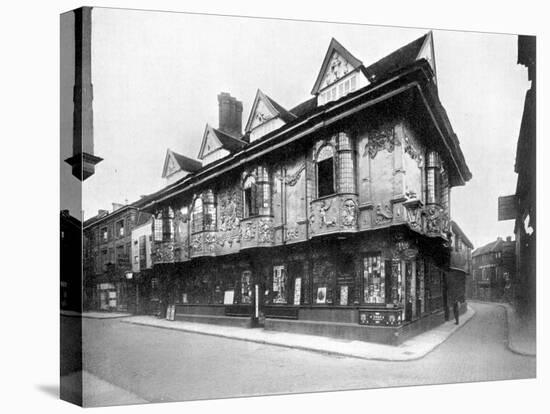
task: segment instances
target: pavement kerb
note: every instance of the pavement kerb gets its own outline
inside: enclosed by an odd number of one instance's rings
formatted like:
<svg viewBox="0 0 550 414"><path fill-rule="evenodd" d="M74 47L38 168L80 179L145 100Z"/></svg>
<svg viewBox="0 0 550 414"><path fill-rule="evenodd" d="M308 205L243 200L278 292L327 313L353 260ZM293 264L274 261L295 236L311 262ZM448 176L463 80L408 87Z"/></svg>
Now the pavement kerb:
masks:
<svg viewBox="0 0 550 414"><path fill-rule="evenodd" d="M512 352L521 356L536 357L536 353L525 352L518 349L514 346L513 341L511 336L511 332L510 325L511 325L510 318L510 314L509 305L501 303L496 304L501 307L505 310L506 318L506 336L507 340L506 341L508 349Z"/></svg>
<svg viewBox="0 0 550 414"><path fill-rule="evenodd" d="M429 348L409 357L405 356L401 356L398 358L370 356L365 356L350 352L341 352L330 350L317 348L309 346L285 344L285 343L269 341L258 339L228 335L221 333L199 331L179 326L169 326L146 323L127 319L120 322L137 325L179 331L211 336L262 344L313 352L327 355L331 355L343 357L350 357L358 359L391 362L407 362L421 359L433 351L448 339L448 338L459 330L471 320L475 314L475 310L468 306L468 310L472 312L469 317L452 330L447 333L442 340L438 342Z"/></svg>

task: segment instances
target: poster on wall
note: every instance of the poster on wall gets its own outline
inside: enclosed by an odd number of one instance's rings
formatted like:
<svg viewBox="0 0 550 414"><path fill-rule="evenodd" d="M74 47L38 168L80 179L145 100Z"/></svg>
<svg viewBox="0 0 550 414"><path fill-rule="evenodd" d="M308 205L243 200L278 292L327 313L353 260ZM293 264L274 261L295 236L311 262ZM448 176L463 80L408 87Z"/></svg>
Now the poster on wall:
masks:
<svg viewBox="0 0 550 414"><path fill-rule="evenodd" d="M294 305L300 305L301 297L301 278L296 278L295 281L294 303Z"/></svg>
<svg viewBox="0 0 550 414"><path fill-rule="evenodd" d="M348 287L347 285L345 286L341 286L340 289L340 305L347 305L348 303Z"/></svg>
<svg viewBox="0 0 550 414"><path fill-rule="evenodd" d="M228 290L224 292L224 304L229 305L229 304L233 304L234 298L234 291L232 290Z"/></svg>
<svg viewBox="0 0 550 414"><path fill-rule="evenodd" d="M326 287L319 287L317 291L316 299L316 303L319 304L325 304L326 302Z"/></svg>

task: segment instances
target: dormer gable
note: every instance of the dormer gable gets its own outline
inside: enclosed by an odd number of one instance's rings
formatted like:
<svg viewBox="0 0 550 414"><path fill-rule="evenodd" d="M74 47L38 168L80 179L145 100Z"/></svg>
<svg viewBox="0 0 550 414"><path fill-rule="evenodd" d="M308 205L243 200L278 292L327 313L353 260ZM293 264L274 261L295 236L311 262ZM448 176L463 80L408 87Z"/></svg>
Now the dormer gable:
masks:
<svg viewBox="0 0 550 414"><path fill-rule="evenodd" d="M167 149L162 175L163 178L170 182L172 182L198 170L203 166L200 162L177 153L169 149Z"/></svg>
<svg viewBox="0 0 550 414"><path fill-rule="evenodd" d="M296 118L295 115L288 111L267 95L258 89L255 97L247 123L244 131L250 136L250 143L260 138L270 132L280 127Z"/></svg>
<svg viewBox="0 0 550 414"><path fill-rule="evenodd" d="M328 102L336 100L360 88L369 84L364 72L364 68L362 62L355 57L336 40L333 38L330 43L316 80L311 92L318 97L318 105L323 105Z"/></svg>
<svg viewBox="0 0 550 414"><path fill-rule="evenodd" d="M203 163L203 165L207 164L222 158L231 153L239 150L246 145L246 142L231 136L207 124L204 133L198 157Z"/></svg>

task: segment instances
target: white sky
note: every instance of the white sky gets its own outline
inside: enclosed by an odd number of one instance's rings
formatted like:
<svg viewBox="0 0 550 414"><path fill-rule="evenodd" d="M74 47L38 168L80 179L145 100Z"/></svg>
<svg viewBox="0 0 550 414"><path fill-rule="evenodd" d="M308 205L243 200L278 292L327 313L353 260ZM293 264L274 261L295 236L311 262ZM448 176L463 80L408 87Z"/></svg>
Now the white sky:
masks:
<svg viewBox="0 0 550 414"><path fill-rule="evenodd" d="M95 154L105 159L96 167L96 174L83 183L83 206L85 219L95 215L98 209L111 209L111 202L131 202L162 187L161 173L167 147L196 159L206 122L218 126L218 92L225 91L243 101L243 127L246 122L257 87L288 109L308 98L331 38L335 38L366 65L370 64L425 33L429 29L409 29L389 27L194 15L95 8L93 12L93 32L92 71L94 90L94 136ZM529 85L526 68L517 64L517 37L512 35L433 31L440 98L447 111L473 176L466 186L452 189L452 215L477 247L500 236L512 235L513 221L497 222L497 197L515 193L516 175L514 171L515 152L525 94Z"/></svg>

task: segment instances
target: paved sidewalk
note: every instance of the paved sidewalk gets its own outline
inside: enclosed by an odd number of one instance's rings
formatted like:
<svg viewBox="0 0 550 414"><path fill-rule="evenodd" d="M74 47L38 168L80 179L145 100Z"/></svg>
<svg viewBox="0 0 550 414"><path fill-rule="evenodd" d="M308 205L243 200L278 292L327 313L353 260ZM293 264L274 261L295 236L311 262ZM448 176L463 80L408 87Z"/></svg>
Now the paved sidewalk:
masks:
<svg viewBox="0 0 550 414"><path fill-rule="evenodd" d="M325 337L245 328L220 326L179 321L170 321L149 316L134 316L122 319L121 322L215 336L311 351L370 360L391 361L408 361L422 358L437 347L472 318L476 312L469 306L467 312L461 316L459 325L449 321L431 330L416 336L398 346L385 345L358 341L346 341Z"/></svg>
<svg viewBox="0 0 550 414"><path fill-rule="evenodd" d="M508 346L510 350L518 354L528 356L536 357L536 321L533 319L522 319L517 313L514 307L508 304L501 304L506 310L508 326Z"/></svg>
<svg viewBox="0 0 550 414"><path fill-rule="evenodd" d="M130 313L112 312L83 312L81 313L73 311L61 311L61 315L65 316L76 317L88 318L95 319L105 319L122 318L132 316Z"/></svg>

